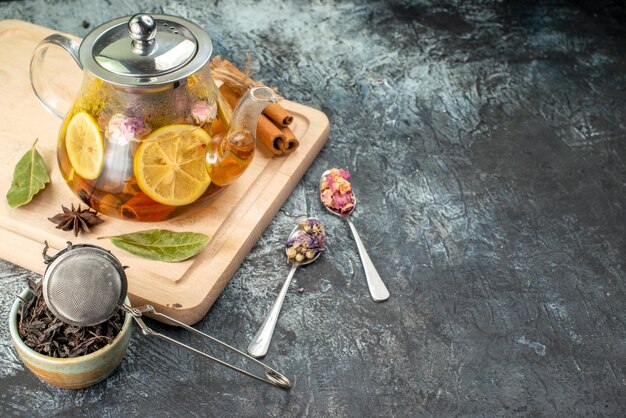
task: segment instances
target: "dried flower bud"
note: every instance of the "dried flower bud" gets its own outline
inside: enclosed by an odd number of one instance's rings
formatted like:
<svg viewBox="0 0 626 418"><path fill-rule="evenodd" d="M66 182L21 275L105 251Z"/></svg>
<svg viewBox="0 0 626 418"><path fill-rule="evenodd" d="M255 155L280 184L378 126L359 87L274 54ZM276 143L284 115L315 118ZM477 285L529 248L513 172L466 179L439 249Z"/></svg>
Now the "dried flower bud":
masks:
<svg viewBox="0 0 626 418"><path fill-rule="evenodd" d="M148 134L151 130L151 129L142 118L134 117L127 117L122 114L115 114L109 121L105 130L105 135L110 142L123 146L132 141L138 142L139 138Z"/></svg>
<svg viewBox="0 0 626 418"><path fill-rule="evenodd" d="M191 115L193 120L195 124L201 125L212 122L216 118L217 112L217 105L214 103L210 104L205 101L200 101L193 104L191 110Z"/></svg>
<svg viewBox="0 0 626 418"><path fill-rule="evenodd" d="M298 224L298 232L289 238L286 243L287 253L287 257L293 262L300 263L306 260L313 260L320 252L324 250L325 241L324 226L315 219L305 219Z"/></svg>

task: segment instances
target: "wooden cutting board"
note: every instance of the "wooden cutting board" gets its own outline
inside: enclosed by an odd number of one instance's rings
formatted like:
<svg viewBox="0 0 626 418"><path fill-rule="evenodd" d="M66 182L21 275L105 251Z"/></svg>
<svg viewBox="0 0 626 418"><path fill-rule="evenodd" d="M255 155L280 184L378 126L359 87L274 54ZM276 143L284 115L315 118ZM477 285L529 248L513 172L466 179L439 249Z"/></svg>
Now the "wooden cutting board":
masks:
<svg viewBox="0 0 626 418"><path fill-rule="evenodd" d="M39 137L37 147L48 167L52 183L29 203L17 209L11 209L3 198L0 207L0 257L23 267L41 274L45 269L41 255L44 240L48 241L53 251L64 248L66 241L96 244L111 250L127 267L130 299L134 305L150 303L157 309L188 324L192 324L202 319L325 143L329 133L329 121L322 112L294 102L282 101L283 106L293 112L295 119L292 128L301 142L297 151L286 157L274 157L261 145L249 169L207 208L189 216L158 223L142 223L120 220L103 216L105 223L96 227L95 232L74 238L72 234L57 230L46 218L60 211L62 205L80 202L65 184L57 167L56 144L61 121L44 110L32 92L29 79L29 65L32 52L40 40L55 32L46 28L15 20L0 21L0 112L1 118L0 187L3 197L10 186L14 165ZM208 246L196 257L181 263L167 263L142 259L116 248L107 240L95 240L99 236L107 236L154 228L201 232L213 237ZM54 87L71 94L78 89L82 74L69 56L58 48L51 48L49 52L48 77Z"/></svg>

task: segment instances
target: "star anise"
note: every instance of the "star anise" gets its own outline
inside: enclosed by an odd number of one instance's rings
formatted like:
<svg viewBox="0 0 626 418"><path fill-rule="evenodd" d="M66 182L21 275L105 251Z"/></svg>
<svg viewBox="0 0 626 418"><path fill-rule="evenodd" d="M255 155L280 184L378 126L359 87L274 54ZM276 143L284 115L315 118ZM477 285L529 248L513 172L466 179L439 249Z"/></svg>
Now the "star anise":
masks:
<svg viewBox="0 0 626 418"><path fill-rule="evenodd" d="M104 221L97 216L97 212L93 212L88 208L82 210L80 204L76 210L72 204L70 209L62 205L63 212L58 214L51 218L47 218L52 222L58 225L55 227L64 231L73 231L75 236L78 236L79 232L91 232L90 227L103 223Z"/></svg>

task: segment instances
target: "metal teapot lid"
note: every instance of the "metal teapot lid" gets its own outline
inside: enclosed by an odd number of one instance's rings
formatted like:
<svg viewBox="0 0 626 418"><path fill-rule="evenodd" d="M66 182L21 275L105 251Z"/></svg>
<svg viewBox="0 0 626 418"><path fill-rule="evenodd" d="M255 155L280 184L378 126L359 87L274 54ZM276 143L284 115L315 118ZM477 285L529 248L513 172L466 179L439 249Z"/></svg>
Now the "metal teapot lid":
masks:
<svg viewBox="0 0 626 418"><path fill-rule="evenodd" d="M113 20L98 27L86 36L80 45L79 56L83 68L105 81L118 85L127 87L160 86L181 80L201 69L209 60L212 50L211 38L204 30L195 24L182 18L166 15L137 14L131 17L124 17Z"/></svg>

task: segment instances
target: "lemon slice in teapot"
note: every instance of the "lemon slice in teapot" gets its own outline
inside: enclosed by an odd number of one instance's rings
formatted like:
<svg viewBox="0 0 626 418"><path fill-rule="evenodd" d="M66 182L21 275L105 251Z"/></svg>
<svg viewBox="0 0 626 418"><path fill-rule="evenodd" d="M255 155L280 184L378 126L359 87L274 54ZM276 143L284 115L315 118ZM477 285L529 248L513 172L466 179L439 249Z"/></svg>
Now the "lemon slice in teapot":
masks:
<svg viewBox="0 0 626 418"><path fill-rule="evenodd" d="M65 138L65 144L68 157L72 166L78 175L88 180L94 179L98 177L102 171L104 159L104 143L102 135L97 122L92 116L82 111L75 114L68 123Z"/></svg>
<svg viewBox="0 0 626 418"><path fill-rule="evenodd" d="M208 133L197 126L184 124L177 124L161 127L143 139L136 153L134 163L134 170L138 185L145 194L158 203L174 206L180 206L192 203L200 197L207 189L211 181L206 168L206 151L211 139Z"/></svg>

